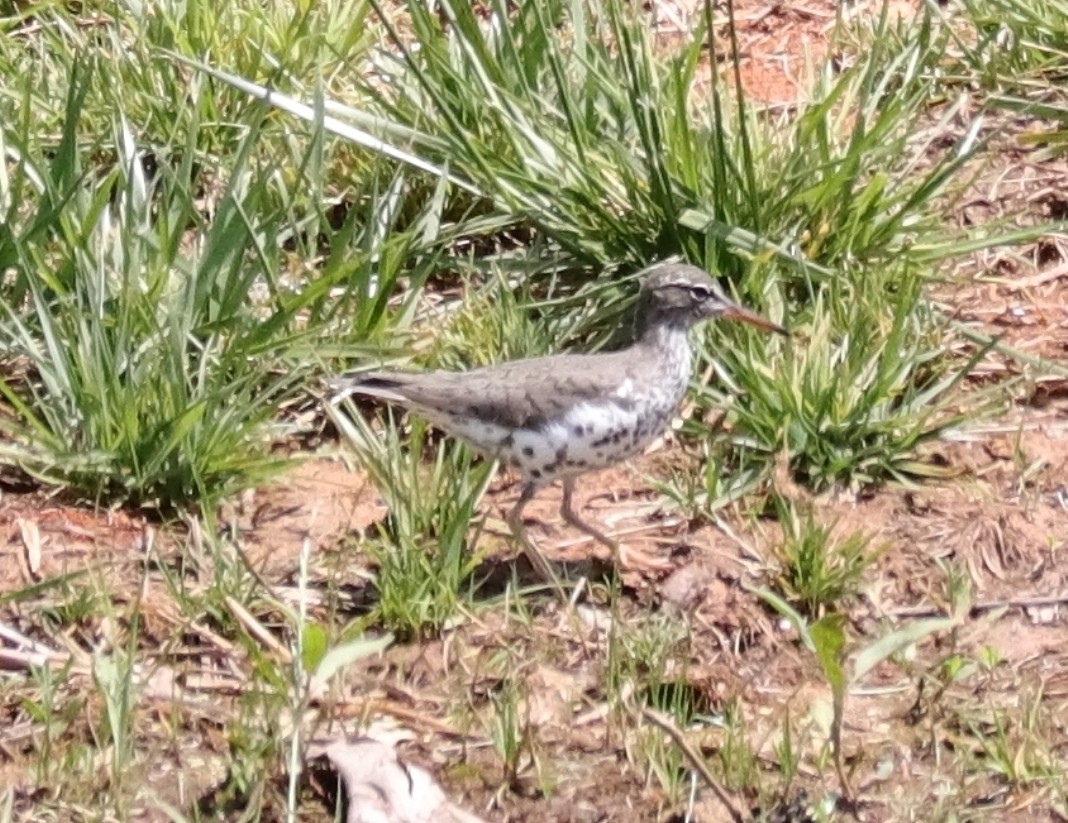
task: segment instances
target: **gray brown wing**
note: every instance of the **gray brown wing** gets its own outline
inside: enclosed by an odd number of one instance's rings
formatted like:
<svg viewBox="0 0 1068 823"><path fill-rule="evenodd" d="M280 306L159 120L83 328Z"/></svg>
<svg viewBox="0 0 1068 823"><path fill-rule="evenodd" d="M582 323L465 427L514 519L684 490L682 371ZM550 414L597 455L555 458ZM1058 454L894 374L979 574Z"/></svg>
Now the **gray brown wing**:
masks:
<svg viewBox="0 0 1068 823"><path fill-rule="evenodd" d="M568 354L514 361L461 373L439 371L422 373L371 373L351 386L353 391L394 400L433 419L440 416L437 412L468 415L487 422L514 428L537 428L545 421L561 415L568 407L613 394L625 379L632 377L633 363L624 351L605 354L581 355Z"/></svg>

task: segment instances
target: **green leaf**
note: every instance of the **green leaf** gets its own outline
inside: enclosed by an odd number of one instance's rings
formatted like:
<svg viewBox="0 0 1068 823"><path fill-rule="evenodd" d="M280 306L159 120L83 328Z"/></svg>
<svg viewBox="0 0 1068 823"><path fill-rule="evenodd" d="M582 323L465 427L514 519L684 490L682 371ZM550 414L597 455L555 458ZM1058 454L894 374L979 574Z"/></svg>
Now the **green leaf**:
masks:
<svg viewBox="0 0 1068 823"><path fill-rule="evenodd" d="M879 663L907 647L912 645L933 634L951 630L962 624L963 616L959 615L953 617L925 619L912 622L903 627L881 637L876 641L860 650L853 656L852 682L858 682Z"/></svg>
<svg viewBox="0 0 1068 823"><path fill-rule="evenodd" d="M843 615L829 614L810 626L809 630L814 644L816 654L826 677L837 699L841 699L844 694L846 684L842 665L845 642L844 626L846 621Z"/></svg>
<svg viewBox="0 0 1068 823"><path fill-rule="evenodd" d="M308 622L303 625L301 635L302 666L305 671L315 671L320 665L326 653L327 645L327 638L326 633L322 627L315 623Z"/></svg>
<svg viewBox="0 0 1068 823"><path fill-rule="evenodd" d="M362 637L331 648L322 656L314 670L316 678L324 683L345 667L354 662L382 652L393 643L394 638L393 634L386 634L380 637L368 638Z"/></svg>

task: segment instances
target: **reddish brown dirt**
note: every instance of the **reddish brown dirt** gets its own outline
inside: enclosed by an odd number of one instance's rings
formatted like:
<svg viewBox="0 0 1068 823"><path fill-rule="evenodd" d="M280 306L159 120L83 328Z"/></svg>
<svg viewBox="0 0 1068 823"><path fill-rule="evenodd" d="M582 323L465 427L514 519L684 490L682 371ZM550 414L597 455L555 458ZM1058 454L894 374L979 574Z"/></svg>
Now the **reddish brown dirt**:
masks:
<svg viewBox="0 0 1068 823"><path fill-rule="evenodd" d="M233 509L233 516L243 535L245 551L253 564L268 574L290 570L306 539L314 550L331 549L351 534L362 534L385 515L386 511L382 500L363 474L350 470L339 460L314 459L304 463L274 485L243 498Z"/></svg>
<svg viewBox="0 0 1068 823"><path fill-rule="evenodd" d="M826 0L812 0L802 3L788 3L781 0L735 0L733 17L737 37L739 80L749 101L775 108L792 106L807 96L813 73L825 61L832 32L839 23L856 19L869 19L879 14L883 3L866 0L847 4ZM649 3L661 46L669 49L681 43L690 43L704 16L704 0L674 0ZM715 4L713 18L716 35L717 61L729 65L732 48L729 32L729 17L721 4ZM915 0L892 0L886 9L890 18L911 19L921 4ZM702 94L704 85L711 82L706 62L697 75L699 79L695 93ZM723 78L732 83L734 78L728 75ZM849 55L841 55L843 62L850 59Z"/></svg>

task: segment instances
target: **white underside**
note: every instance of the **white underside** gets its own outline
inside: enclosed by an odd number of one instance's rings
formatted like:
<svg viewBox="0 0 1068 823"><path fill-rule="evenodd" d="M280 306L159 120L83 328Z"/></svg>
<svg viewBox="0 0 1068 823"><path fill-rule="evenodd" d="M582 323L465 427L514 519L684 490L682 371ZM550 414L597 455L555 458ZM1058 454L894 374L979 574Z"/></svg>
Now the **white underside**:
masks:
<svg viewBox="0 0 1068 823"><path fill-rule="evenodd" d="M531 480L547 483L553 480L607 467L640 453L660 432L669 421L678 401L671 397L659 408L643 408L632 400L634 385L627 379L614 394L595 404L588 402L575 406L561 418L544 424L540 428L513 430L489 422L449 420L448 430L481 451L510 464ZM495 449L485 448L488 443L497 444Z"/></svg>

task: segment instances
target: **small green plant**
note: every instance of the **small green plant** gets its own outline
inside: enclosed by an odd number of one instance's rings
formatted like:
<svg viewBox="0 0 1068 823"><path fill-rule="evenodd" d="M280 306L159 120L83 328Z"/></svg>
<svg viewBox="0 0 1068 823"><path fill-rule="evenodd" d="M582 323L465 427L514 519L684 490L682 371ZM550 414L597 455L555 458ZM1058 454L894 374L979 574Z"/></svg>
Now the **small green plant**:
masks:
<svg viewBox="0 0 1068 823"><path fill-rule="evenodd" d="M946 469L922 458L921 446L982 411L983 396L976 396L966 416L951 404L954 389L985 353L985 348L963 363L950 361L939 325L924 305L921 276L909 268L890 266L867 279L857 276L854 286L838 284L818 288L810 307L799 311L792 324L793 340L771 340L750 335L743 340L708 346L708 359L715 365L719 383L702 389L698 399L713 412L724 409L726 436L712 436L711 459L721 474L731 475L759 469L767 479L778 456L787 453L791 478L813 489L863 488L892 478L906 483L911 478L941 476ZM722 497L717 473L706 494L709 502ZM710 436L691 426L687 430L697 436ZM716 334L734 333L725 328Z"/></svg>
<svg viewBox="0 0 1068 823"><path fill-rule="evenodd" d="M99 653L93 659L93 675L94 683L102 696L105 710L99 728L95 730L98 748L109 753L108 764L111 802L121 818L125 816L130 793L136 791L136 786L131 786L131 772L138 760L136 747L137 709L140 686L136 681L134 670L134 656L125 650L114 650L110 653Z"/></svg>
<svg viewBox="0 0 1068 823"><path fill-rule="evenodd" d="M1035 104L1034 114L1061 120L1062 128L1046 137L1063 152L1065 136L1063 127L1066 103L1059 81L1068 65L1068 4L1063 0L965 0L961 8L975 29L975 37L958 41L960 60L969 75L980 78L993 93L991 103L1012 110L1028 110Z"/></svg>
<svg viewBox="0 0 1068 823"><path fill-rule="evenodd" d="M781 734L774 743L774 751L781 775L782 783L781 796L786 797L790 795L791 787L800 766L803 753L797 747L792 727L791 716L788 706L782 721L782 730Z"/></svg>
<svg viewBox="0 0 1068 823"><path fill-rule="evenodd" d="M493 712L490 734L494 747L502 761L504 784L513 789L517 787L523 766L523 756L525 752L533 763L536 759L531 742L532 729L527 718L523 716L523 708L527 701L527 696L523 694L518 683L514 677L506 676L490 695L490 700Z"/></svg>
<svg viewBox="0 0 1068 823"><path fill-rule="evenodd" d="M868 537L858 531L840 539L834 536L835 528L817 523L810 510L800 515L793 504L776 495L775 504L783 531L782 541L774 550L777 565L776 586L787 600L795 604L810 618L817 619L826 612L842 610L843 601L854 597L864 572L876 559L877 553L870 550Z"/></svg>
<svg viewBox="0 0 1068 823"><path fill-rule="evenodd" d="M65 685L70 682L69 670L54 671L50 666L33 668L30 673L31 694L25 695L19 700L21 713L37 726L40 731L37 743L38 754L33 760L34 777L41 785L55 785L61 778L63 756L66 741L65 737L72 728L80 728L78 721L85 708L86 700L84 695L76 695L65 692Z"/></svg>
<svg viewBox="0 0 1068 823"><path fill-rule="evenodd" d="M684 683L690 647L689 628L684 621L673 615L660 614L647 616L640 620L632 621L615 620L609 638L606 679L610 696L626 699L633 694L640 694L647 705L671 714L676 721L685 724L691 721L698 708L687 696L685 689L673 689L677 684Z"/></svg>
<svg viewBox="0 0 1068 823"><path fill-rule="evenodd" d="M716 513L758 491L764 483L765 468L755 461L739 467L733 463L726 465L721 461L722 447L716 440L726 434L713 425L712 432L703 432L692 455L675 457L668 468L670 475L666 480L654 483L657 490L676 505L688 517L696 519L701 517L715 519Z"/></svg>
<svg viewBox="0 0 1068 823"><path fill-rule="evenodd" d="M672 807L683 801L689 791L692 774L685 756L678 746L657 727L650 724L639 727L633 731L628 742L628 749L633 757L651 774L664 793L666 803Z"/></svg>
<svg viewBox="0 0 1068 823"><path fill-rule="evenodd" d="M665 793L670 803L680 803L689 788L689 774L686 757L673 740L665 736L663 729L643 724L634 729L630 708L636 704L665 716L665 721L685 730L708 712L707 698L687 677L691 653L691 638L688 623L674 615L644 615L638 620L625 620L617 614L609 638L608 657L606 662L609 699L615 706L628 756L654 777Z"/></svg>
<svg viewBox="0 0 1068 823"><path fill-rule="evenodd" d="M981 719L975 716L961 718L981 748L982 756L973 766L978 772L995 774L1019 790L1038 784L1064 782L1063 763L1053 750L1052 737L1056 734L1054 724L1042 702L1041 689L1038 694L1022 694L1021 699L1030 699L1032 703L1010 709L991 707L989 716Z"/></svg>
<svg viewBox="0 0 1068 823"><path fill-rule="evenodd" d="M941 606L952 614L956 614L967 611L975 600L974 583L966 564L960 559L951 559L937 558L934 563L940 574L940 585L937 594Z"/></svg>
<svg viewBox="0 0 1068 823"><path fill-rule="evenodd" d="M717 753L727 787L736 790L752 790L761 786L760 767L757 753L749 736L743 705L740 700L734 699L727 703L722 714L723 741Z"/></svg>

